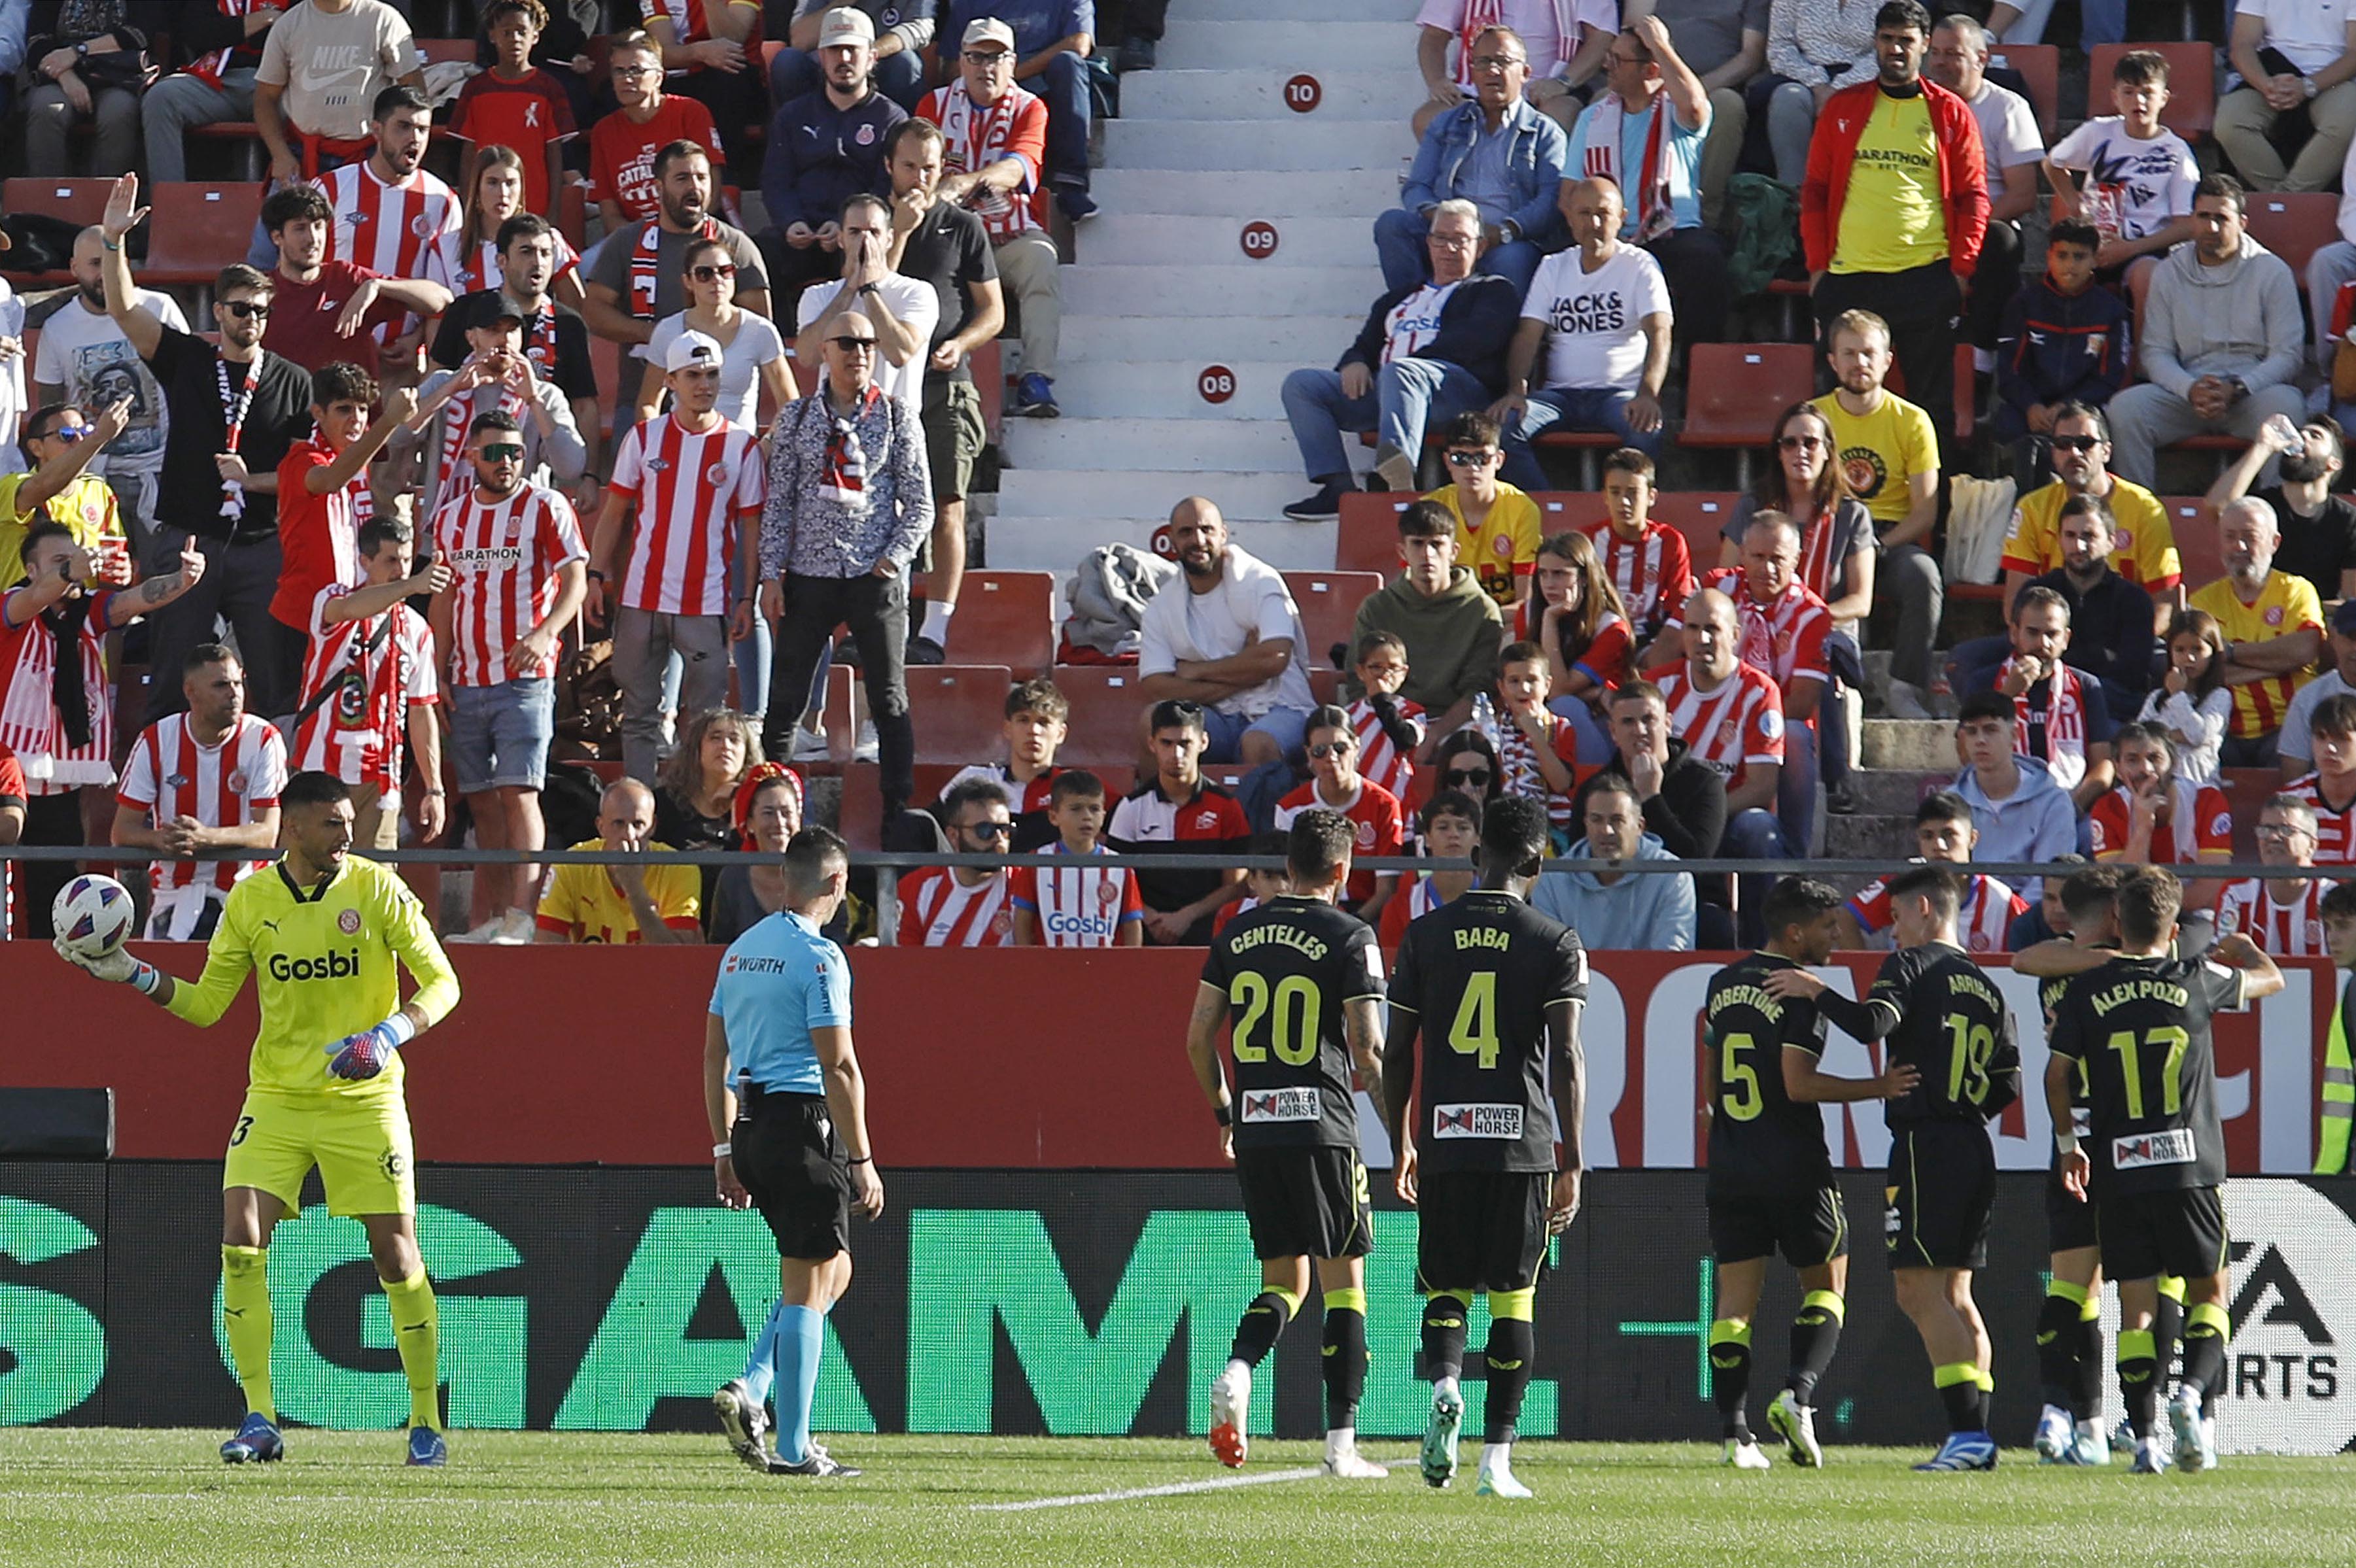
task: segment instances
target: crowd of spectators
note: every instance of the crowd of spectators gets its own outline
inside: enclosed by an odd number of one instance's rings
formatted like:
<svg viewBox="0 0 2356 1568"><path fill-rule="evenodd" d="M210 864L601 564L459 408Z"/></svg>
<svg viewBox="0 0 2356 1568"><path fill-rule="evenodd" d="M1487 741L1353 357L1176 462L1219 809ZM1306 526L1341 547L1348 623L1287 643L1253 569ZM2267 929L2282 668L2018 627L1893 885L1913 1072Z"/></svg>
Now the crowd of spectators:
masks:
<svg viewBox="0 0 2356 1568"><path fill-rule="evenodd" d="M25 169L132 168L73 253L12 411L21 457L0 487L0 746L26 778L14 819L27 842L149 848L151 930L201 936L247 860L190 861L191 849L267 845L288 769L325 765L357 788L364 848L444 838L534 855L554 829L613 863L482 867L465 935L496 943L724 941L783 896L769 867L630 866L642 849L779 848L836 746L823 730L830 664L855 661L885 841L971 853L1042 850L1069 864L916 871L863 907L902 942L1086 946L1199 943L1254 891L1235 860L1311 805L1351 816L1363 854L1450 856L1495 795L1542 800L1566 869L1539 899L1604 947L1695 948L1751 940L1774 863L1819 852L1826 818L1862 808L1857 719L1869 687L1891 718L1952 726L1954 770L1913 814L1922 859L2051 863L2072 855L2187 865L2228 858L2227 770L2279 771L2258 848L2286 866L2356 859L2356 527L2329 380L2356 298L2356 218L2300 278L2250 232L2251 193L2328 189L2356 131L2356 27L2308 0L2243 7L2211 147L2169 131L2169 59L2130 49L2087 88L2100 114L2051 142L2001 48L2036 41L2040 7L1934 17L1914 0L1429 0L1418 16L1416 154L1370 235L1385 289L1332 368L1294 371L1282 398L1311 491L1286 517L1333 519L1363 480L1397 495L1397 576L1360 603L1345 645L1315 648L1283 574L1236 541L1214 496L1171 498L1168 581L1137 620L1135 788L1057 763L1073 709L1051 676L1017 681L1005 699L1006 752L920 786L907 667L954 662L971 489L987 443L976 358L1003 339L1012 416L1056 417L1060 237L1095 214L1087 146L1105 70L1089 0L920 0L901 4L661 0L637 17L486 0L471 66L434 65L384 0L214 1L148 18L133 0L35 5L20 92ZM1819 395L1784 409L1715 546L1656 516L1695 349L1733 329L1734 261L1772 180L1790 187L1783 247L1820 347ZM249 255L193 296L136 286L143 189L186 176L193 133L250 117L269 185ZM1982 478L2013 481L1995 634L1946 646L1942 530ZM587 802L552 760L561 709L591 669L610 684L615 752ZM1457 870L1355 875L1344 902L1387 930L1464 890ZM2231 445L2198 518L2174 517L2157 492L2166 448L2220 436ZM2048 918L2036 879L1976 880L1965 915L1976 947ZM2235 889L2192 884L2222 927L2290 926L2312 883ZM1568 438L1601 461L1598 513L1546 521L1548 453ZM1118 24L1124 69L1151 68L1162 7L1132 4ZM141 619L145 689L115 688L107 635ZM40 932L62 861L16 877L18 927ZM2214 528L2215 580L2188 581L2179 528ZM1635 874L1625 861L1751 861L1742 876ZM1202 865L1131 870L1107 851L1175 852ZM1888 923L1869 888L1844 916L1861 940Z"/></svg>

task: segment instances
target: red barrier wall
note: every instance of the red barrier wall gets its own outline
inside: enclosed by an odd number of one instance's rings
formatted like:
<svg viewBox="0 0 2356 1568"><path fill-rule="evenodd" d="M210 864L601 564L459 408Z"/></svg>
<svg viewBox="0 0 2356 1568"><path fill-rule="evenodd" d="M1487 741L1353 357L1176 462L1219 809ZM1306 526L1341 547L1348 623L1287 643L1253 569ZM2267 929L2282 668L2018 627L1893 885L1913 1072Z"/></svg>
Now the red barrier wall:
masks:
<svg viewBox="0 0 2356 1568"><path fill-rule="evenodd" d="M870 1087L870 1127L887 1167L1179 1168L1219 1164L1215 1133L1182 1048L1202 957L1199 949L1101 952L854 949L856 1039ZM409 1050L409 1101L422 1157L468 1163L696 1164L709 1146L699 1091L703 1019L719 949L677 948L453 948L466 996L450 1019ZM196 1031L128 991L73 974L41 944L0 942L0 1082L21 1086L111 1086L116 1093L119 1154L131 1157L219 1159L240 1103L254 1017L249 997L210 1031ZM1685 1166L1694 1163L1695 1008L1712 958L1690 954L1612 953L1596 956L1597 998L1590 1009L1590 1102L1608 1112L1609 1146L1590 1128L1590 1158L1599 1164ZM2236 1171L2305 1169L2327 1010L2339 990L2329 965L2306 962L2265 1017L2221 1019L2217 1040L2231 1152ZM2041 1164L2042 1114L2015 1109L1997 1128L2007 1165ZM1870 1165L1877 1112L1858 1106L1835 1157ZM142 954L182 975L201 967L199 946L139 944ZM2032 1072L2043 1064L2038 1020L2012 997ZM1879 955L1843 957L1861 995Z"/></svg>

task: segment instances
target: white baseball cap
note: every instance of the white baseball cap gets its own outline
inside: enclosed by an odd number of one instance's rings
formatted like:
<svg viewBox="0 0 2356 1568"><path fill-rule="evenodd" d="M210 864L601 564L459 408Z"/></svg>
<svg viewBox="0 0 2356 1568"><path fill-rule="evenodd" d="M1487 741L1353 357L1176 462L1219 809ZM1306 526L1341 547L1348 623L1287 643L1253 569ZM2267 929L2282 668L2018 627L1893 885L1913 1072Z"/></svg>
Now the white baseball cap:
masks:
<svg viewBox="0 0 2356 1568"><path fill-rule="evenodd" d="M1000 18L985 16L977 18L969 24L962 37L961 48L970 48L980 43L995 43L1011 52L1015 47L1014 34L1009 24Z"/></svg>
<svg viewBox="0 0 2356 1568"><path fill-rule="evenodd" d="M674 372L695 368L719 368L724 356L722 346L711 336L697 331L682 331L668 347L664 359L665 372Z"/></svg>
<svg viewBox="0 0 2356 1568"><path fill-rule="evenodd" d="M852 6L843 5L829 9L823 16L819 42L820 48L855 43L873 44L877 37L873 19L866 13Z"/></svg>

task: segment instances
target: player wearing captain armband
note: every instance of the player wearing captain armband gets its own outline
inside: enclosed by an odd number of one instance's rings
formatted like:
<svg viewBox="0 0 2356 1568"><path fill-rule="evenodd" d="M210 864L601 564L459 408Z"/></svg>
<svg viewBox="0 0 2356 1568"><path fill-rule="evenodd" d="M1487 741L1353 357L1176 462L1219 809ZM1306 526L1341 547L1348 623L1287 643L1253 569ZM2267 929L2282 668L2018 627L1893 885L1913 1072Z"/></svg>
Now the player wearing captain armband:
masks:
<svg viewBox="0 0 2356 1568"><path fill-rule="evenodd" d="M305 1176L318 1167L332 1215L359 1218L387 1296L396 1348L412 1392L407 1463L440 1467L447 1458L438 1406L438 1314L414 1230L413 1158L400 1051L455 1007L460 987L420 902L388 866L350 856L354 816L347 786L329 773L298 773L279 795L284 859L230 890L199 980L189 984L117 948L91 954L58 943L59 955L102 979L131 985L174 1015L202 1029L218 1022L252 976L262 1021L251 1054L249 1091L229 1137L224 1177L222 1326L249 1413L220 1455L229 1464L277 1460L284 1452L271 1387L273 1313L266 1275L267 1245L277 1220L298 1211ZM399 997L399 968L406 966L417 987L406 1005Z"/></svg>

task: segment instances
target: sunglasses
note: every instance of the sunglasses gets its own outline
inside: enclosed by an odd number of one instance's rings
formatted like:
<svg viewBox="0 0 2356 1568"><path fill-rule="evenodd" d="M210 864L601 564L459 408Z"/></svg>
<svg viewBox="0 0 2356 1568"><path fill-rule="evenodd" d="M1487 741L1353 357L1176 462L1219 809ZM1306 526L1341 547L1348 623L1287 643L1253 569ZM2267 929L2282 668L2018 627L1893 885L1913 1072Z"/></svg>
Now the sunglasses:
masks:
<svg viewBox="0 0 2356 1568"><path fill-rule="evenodd" d="M1012 831L1012 824L992 821L984 821L963 827L960 831L986 840L1010 837Z"/></svg>
<svg viewBox="0 0 2356 1568"><path fill-rule="evenodd" d="M1354 748L1354 742L1347 740L1338 740L1332 741L1313 744L1307 747L1307 753L1310 757L1323 760L1338 756L1346 756Z"/></svg>
<svg viewBox="0 0 2356 1568"><path fill-rule="evenodd" d="M1778 438L1777 444L1783 450L1817 450L1827 444L1822 438L1804 435L1786 435Z"/></svg>
<svg viewBox="0 0 2356 1568"><path fill-rule="evenodd" d="M1472 467L1483 466L1495 460L1501 454L1492 451L1469 452L1465 451L1451 451L1445 453L1445 462L1452 467Z"/></svg>
<svg viewBox="0 0 2356 1568"><path fill-rule="evenodd" d="M696 282L710 283L723 279L733 279L738 271L734 263L701 264L691 269L689 275Z"/></svg>
<svg viewBox="0 0 2356 1568"><path fill-rule="evenodd" d="M61 424L53 427L37 439L59 440L72 442L81 440L88 432L90 427L80 424Z"/></svg>
<svg viewBox="0 0 2356 1568"><path fill-rule="evenodd" d="M481 456L486 461L496 463L506 461L520 462L525 454L525 448L520 444L499 443L484 445L480 450Z"/></svg>
<svg viewBox="0 0 2356 1568"><path fill-rule="evenodd" d="M271 316L273 308L270 304L248 301L224 302L222 308L231 315L241 319L253 318L265 320Z"/></svg>
<svg viewBox="0 0 2356 1568"><path fill-rule="evenodd" d="M1450 769L1442 773L1443 787L1454 788L1470 785L1485 789L1492 782L1494 775L1493 770L1486 768L1471 769Z"/></svg>
<svg viewBox="0 0 2356 1568"><path fill-rule="evenodd" d="M872 354L876 350L877 339L850 336L841 336L827 339L830 344L847 353L856 353Z"/></svg>
<svg viewBox="0 0 2356 1568"><path fill-rule="evenodd" d="M2102 437L2092 435L2066 436L2056 435L2050 438L2053 447L2057 449L2082 453L2090 451L2104 442Z"/></svg>

